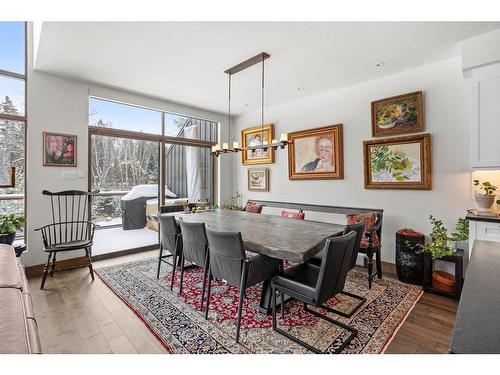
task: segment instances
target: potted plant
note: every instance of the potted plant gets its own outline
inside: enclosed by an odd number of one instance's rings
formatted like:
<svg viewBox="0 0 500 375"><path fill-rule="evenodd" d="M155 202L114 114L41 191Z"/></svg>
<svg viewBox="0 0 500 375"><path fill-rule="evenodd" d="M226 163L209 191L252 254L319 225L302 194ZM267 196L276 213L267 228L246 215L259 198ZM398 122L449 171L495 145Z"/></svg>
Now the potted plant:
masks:
<svg viewBox="0 0 500 375"><path fill-rule="evenodd" d="M444 226L442 220L437 219L431 215L430 219L433 226L432 231L429 236L430 240L423 244L419 246L423 252L430 252L432 259L438 259L447 256L452 255L456 252L454 244L453 239L448 236L448 231Z"/></svg>
<svg viewBox="0 0 500 375"><path fill-rule="evenodd" d="M497 187L490 183L492 182L486 181L481 183L479 179L474 179L473 183L476 188L474 192L474 196L476 203L480 209L489 210L495 201L495 192L497 189Z"/></svg>
<svg viewBox="0 0 500 375"><path fill-rule="evenodd" d="M13 215L15 214L0 214L0 243L12 245L15 239L16 231L22 228L25 221L24 217Z"/></svg>
<svg viewBox="0 0 500 375"><path fill-rule="evenodd" d="M452 238L455 243L455 249L465 250L468 246L469 234L469 221L464 218L459 218L457 223L455 227L455 231L452 235Z"/></svg>
<svg viewBox="0 0 500 375"><path fill-rule="evenodd" d="M232 197L228 199L224 202L223 208L229 210L243 211L243 208L241 205L241 193L237 191L236 190L235 196Z"/></svg>

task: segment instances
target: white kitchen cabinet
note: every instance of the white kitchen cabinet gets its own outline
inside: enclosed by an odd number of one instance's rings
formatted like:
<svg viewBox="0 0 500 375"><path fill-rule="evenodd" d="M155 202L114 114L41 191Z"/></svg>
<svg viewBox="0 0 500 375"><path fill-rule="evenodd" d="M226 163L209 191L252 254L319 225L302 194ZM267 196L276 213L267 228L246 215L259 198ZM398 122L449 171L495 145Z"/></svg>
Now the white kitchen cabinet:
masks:
<svg viewBox="0 0 500 375"><path fill-rule="evenodd" d="M500 63L485 66L472 69L471 73L472 97L472 133L471 162L473 168L500 168Z"/></svg>
<svg viewBox="0 0 500 375"><path fill-rule="evenodd" d="M470 251L473 249L474 240L483 240L496 242L500 242L500 219L490 219L493 221L473 220L468 215L469 221L469 247Z"/></svg>

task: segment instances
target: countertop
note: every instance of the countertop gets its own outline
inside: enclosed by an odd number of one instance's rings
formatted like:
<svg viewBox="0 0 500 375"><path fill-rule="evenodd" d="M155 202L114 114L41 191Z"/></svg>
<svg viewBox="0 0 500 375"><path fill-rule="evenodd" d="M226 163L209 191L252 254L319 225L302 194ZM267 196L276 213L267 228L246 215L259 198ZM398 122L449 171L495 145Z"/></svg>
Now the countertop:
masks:
<svg viewBox="0 0 500 375"><path fill-rule="evenodd" d="M487 354L495 353L500 354L500 243L487 241L475 240L473 249L459 304L449 352L456 353L464 353Z"/></svg>

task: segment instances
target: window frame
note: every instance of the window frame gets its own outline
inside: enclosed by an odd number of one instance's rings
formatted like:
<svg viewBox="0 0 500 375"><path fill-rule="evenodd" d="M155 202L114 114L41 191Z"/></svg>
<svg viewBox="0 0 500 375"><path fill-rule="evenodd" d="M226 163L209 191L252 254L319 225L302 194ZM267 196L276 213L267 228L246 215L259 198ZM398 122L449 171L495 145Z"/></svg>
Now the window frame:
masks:
<svg viewBox="0 0 500 375"><path fill-rule="evenodd" d="M24 74L4 70L0 68L0 76L22 80L24 81L24 116L0 113L0 120L6 120L17 121L23 123L24 131L24 186L22 194L12 194L13 197L8 197L9 194L0 195L0 201L13 200L23 200L23 214L25 221L22 235L16 236L16 240L24 240L26 235L27 221L28 221L26 213L27 209L26 189L27 185L27 177L26 168L27 164L26 160L27 150L26 144L27 138L28 116L28 22L24 20Z"/></svg>
<svg viewBox="0 0 500 375"><path fill-rule="evenodd" d="M218 139L220 128L220 122L195 116L188 115L124 102L101 97L93 95L88 95L88 104L91 98L99 100L112 102L133 107L143 108L159 112L161 115L161 134L147 133L121 129L100 127L88 124L88 155L91 155L91 148L92 144L91 139L92 136L103 136L121 138L126 138L145 141L157 142L160 148L159 179L160 188L159 197L159 205L165 204L165 193L164 189L166 181L164 160L166 155L166 144L206 148L210 150L212 146L216 145L217 141L210 141L187 138L174 137L165 135L166 121L166 114L172 114L204 121L208 121L216 124L215 131L215 139ZM212 155L211 157L211 200L215 203L216 181L216 164ZM92 161L90 156L88 159L88 190L92 190L92 181L91 177L92 169ZM112 228L115 226L112 225L101 228L104 229ZM104 192L97 195L110 195Z"/></svg>

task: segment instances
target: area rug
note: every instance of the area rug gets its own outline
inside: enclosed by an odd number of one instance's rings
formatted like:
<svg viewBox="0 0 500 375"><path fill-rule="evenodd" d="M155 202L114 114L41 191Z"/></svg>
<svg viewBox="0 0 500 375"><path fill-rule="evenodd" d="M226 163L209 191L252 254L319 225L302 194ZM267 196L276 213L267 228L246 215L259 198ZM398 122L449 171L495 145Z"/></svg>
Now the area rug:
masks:
<svg viewBox="0 0 500 375"><path fill-rule="evenodd" d="M247 289L243 311L240 343L235 343L238 290L221 281L213 281L208 321L204 317L204 313L199 310L203 272L199 267L185 270L183 296L178 296L178 271L174 283L174 290L170 291L171 267L163 263L159 280L156 279L157 259L147 259L98 269L95 271L106 285L135 312L170 353L210 354L215 353L309 353L306 349L273 331L271 317L259 312L261 285ZM373 283L372 290L368 289L366 273L356 269L349 272L345 290L366 297L367 301L357 313L349 319L321 311L334 318L357 329L359 335L341 352L347 354L382 353L417 302L422 293L420 287L403 283L386 277ZM327 353L335 351L348 336L347 332L304 311L302 304L296 301L286 303L284 320L278 313L278 324L285 330ZM350 297L340 295L328 301L327 305L341 311L348 311L358 302Z"/></svg>

